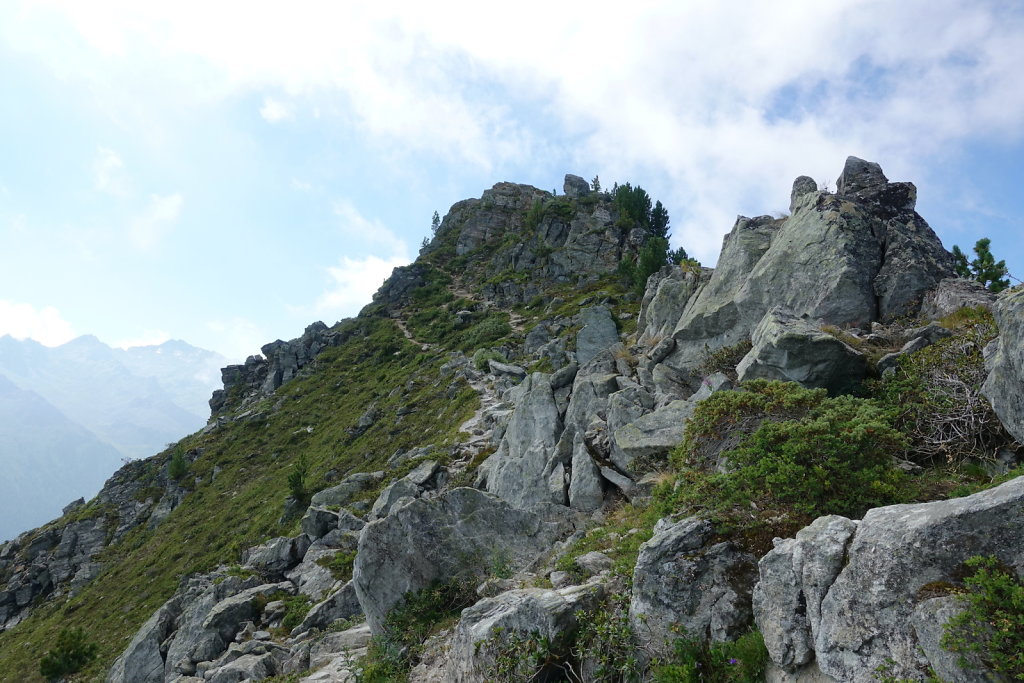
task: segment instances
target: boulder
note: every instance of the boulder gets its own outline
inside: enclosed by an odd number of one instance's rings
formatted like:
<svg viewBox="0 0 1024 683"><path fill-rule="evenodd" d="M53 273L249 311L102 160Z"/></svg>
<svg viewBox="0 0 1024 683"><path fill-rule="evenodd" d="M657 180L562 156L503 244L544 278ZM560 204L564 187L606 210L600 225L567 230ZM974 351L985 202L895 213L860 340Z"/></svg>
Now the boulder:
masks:
<svg viewBox="0 0 1024 683"><path fill-rule="evenodd" d="M711 276L711 269L701 269L694 271L685 270L674 264L664 267L648 279L638 319L638 343L648 345L670 339L688 303L698 290ZM675 348L673 342L672 347L666 350L666 354ZM660 362L664 356L654 362Z"/></svg>
<svg viewBox="0 0 1024 683"><path fill-rule="evenodd" d="M268 576L275 577L283 576L284 573L298 564L308 548L310 543L305 534L295 538L285 537L278 537L260 545L249 548L243 553L242 562L243 566L252 568Z"/></svg>
<svg viewBox="0 0 1024 683"><path fill-rule="evenodd" d="M312 607L302 622L292 630L293 634L300 634L315 628L322 630L326 629L331 623L341 619L348 619L362 613L353 582L349 581L342 587L323 600Z"/></svg>
<svg viewBox="0 0 1024 683"><path fill-rule="evenodd" d="M272 584L265 584L248 589L224 599L217 603L208 613L202 624L203 630L216 633L225 644L233 640L242 622L256 620L260 615L256 605L257 597L266 597L278 593L295 594L296 589L289 581Z"/></svg>
<svg viewBox="0 0 1024 683"><path fill-rule="evenodd" d="M513 674L517 680L548 680L559 671L552 662L570 656L571 639L580 626L580 615L596 608L604 594L604 588L597 582L558 590L530 589L513 590L481 601L463 611L451 642L447 670L447 680L459 683L467 683L490 679L494 674L499 659L507 648L512 648L529 639L544 639L553 656L543 659L538 672L527 657L522 657Z"/></svg>
<svg viewBox="0 0 1024 683"><path fill-rule="evenodd" d="M392 483L383 490L374 503L368 516L369 520L379 519L387 516L401 501L418 498L421 492L421 488L406 478L401 478Z"/></svg>
<svg viewBox="0 0 1024 683"><path fill-rule="evenodd" d="M1020 443L1024 443L1024 359L1024 288L1018 287L1001 293L995 305L994 313L999 329L999 336L986 351L986 363L989 373L981 392L990 402L994 410L1008 432Z"/></svg>
<svg viewBox="0 0 1024 683"><path fill-rule="evenodd" d="M498 555L513 570L519 570L533 562L556 541L571 533L575 527L573 517L569 510L560 506L542 505L532 510L519 509L496 497L475 489L457 488L430 500L418 499L382 519L369 523L362 532L354 567L353 581L360 604L374 633L381 632L387 612L404 598L405 593L426 588L436 583L480 574Z"/></svg>
<svg viewBox="0 0 1024 683"><path fill-rule="evenodd" d="M602 480L599 469L592 458L584 441L583 434L577 433L574 442L572 460L572 474L568 490L569 504L572 509L587 513L596 511L602 506L604 494Z"/></svg>
<svg viewBox="0 0 1024 683"><path fill-rule="evenodd" d="M329 590L334 586L335 580L330 570L318 563L319 560L330 559L334 557L337 551L331 548L320 545L314 545L306 553L301 563L285 574L286 578L294 584L300 594L307 595L315 601L320 599Z"/></svg>
<svg viewBox="0 0 1024 683"><path fill-rule="evenodd" d="M320 507L329 506L345 506L359 494L380 482L385 477L384 472L375 472L373 473L356 473L347 477L338 485L320 491L314 494L311 499L311 505Z"/></svg>
<svg viewBox="0 0 1024 683"><path fill-rule="evenodd" d="M534 373L520 385L522 393L496 452L480 465L478 482L490 492L518 507L527 507L540 502L565 503L563 491L555 501L549 484L557 462L553 457L563 424L551 388L549 375Z"/></svg>
<svg viewBox="0 0 1024 683"><path fill-rule="evenodd" d="M338 528L339 517L338 513L321 507L310 506L300 522L300 526L303 532L313 540L319 539L328 533L332 529Z"/></svg>
<svg viewBox="0 0 1024 683"><path fill-rule="evenodd" d="M813 643L813 655L822 673L840 681L871 681L880 666L888 666L894 679L912 678L930 666L943 667L945 659L931 661L936 635L932 624L920 634L915 627L926 613L920 603L929 598L925 586L955 584L962 575L964 561L975 555L994 556L1019 574L1024 573L1024 547L1020 542L1020 530L1024 524L1024 476L968 497L929 503L891 506L870 510L858 524L836 517L818 520L793 542L782 542L761 561L761 579L754 604L755 618L765 631L767 645L775 664L792 669L809 660L808 643ZM844 540L855 525L851 539Z"/></svg>
<svg viewBox="0 0 1024 683"><path fill-rule="evenodd" d="M817 183L814 179L807 176L799 176L794 181L791 192L790 207L790 213L794 212L806 195L817 193L818 189Z"/></svg>
<svg viewBox="0 0 1024 683"><path fill-rule="evenodd" d="M175 621L180 613L179 601L172 600L159 608L136 633L125 650L114 662L106 676L105 683L162 683L164 679L164 661L161 651L161 646L173 630Z"/></svg>
<svg viewBox="0 0 1024 683"><path fill-rule="evenodd" d="M996 300L996 295L990 292L980 283L974 280L958 277L944 278L937 284L936 288L926 293L921 308L921 317L931 320L937 320L953 313L964 307L979 307L991 310Z"/></svg>
<svg viewBox="0 0 1024 683"><path fill-rule="evenodd" d="M603 306L594 306L581 310L580 319L582 327L577 334L577 343L576 354L579 365L584 365L602 351L619 342L618 330L616 324L607 308Z"/></svg>
<svg viewBox="0 0 1024 683"><path fill-rule="evenodd" d="M590 185L587 181L580 177L572 174L566 174L564 178L563 189L565 196L572 198L578 198L587 195L591 190Z"/></svg>
<svg viewBox="0 0 1024 683"><path fill-rule="evenodd" d="M639 640L651 652L664 657L672 652L672 642L681 627L689 637L722 641L735 639L749 628L752 618L750 595L757 578L755 557L738 549L730 542L714 542L714 532L710 522L693 517L673 523L660 522L653 537L641 546L633 577L633 589L629 612L630 623Z"/></svg>
<svg viewBox="0 0 1024 683"><path fill-rule="evenodd" d="M811 525L799 531L794 539L776 539L774 548L759 561L759 581L753 592L753 606L755 618L773 662L785 671L794 672L814 660L814 631L820 619L821 602L842 568L847 546L858 524L841 516L827 516L816 519Z"/></svg>
<svg viewBox="0 0 1024 683"><path fill-rule="evenodd" d="M796 382L807 388L825 388L833 395L850 392L865 378L867 367L866 356L831 335L821 331L820 327L779 307L775 307L766 314L752 334L752 348L736 367L739 380L764 379Z"/></svg>

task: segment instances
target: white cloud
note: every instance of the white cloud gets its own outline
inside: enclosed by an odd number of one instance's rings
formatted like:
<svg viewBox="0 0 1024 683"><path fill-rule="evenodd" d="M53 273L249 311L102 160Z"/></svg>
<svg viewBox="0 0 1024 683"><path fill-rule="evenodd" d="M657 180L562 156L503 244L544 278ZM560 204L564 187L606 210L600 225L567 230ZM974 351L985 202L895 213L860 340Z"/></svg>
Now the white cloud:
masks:
<svg viewBox="0 0 1024 683"><path fill-rule="evenodd" d="M71 324L63 318L58 310L50 305L38 309L30 304L0 300L0 336L9 335L17 339L32 339L46 346L58 346L69 341L77 336Z"/></svg>
<svg viewBox="0 0 1024 683"><path fill-rule="evenodd" d="M407 264L410 259L402 257L381 258L373 255L358 259L343 257L338 265L327 269L330 280L329 287L317 300L313 307L314 313L329 324L346 317L354 316L362 307L371 302L372 296L396 267Z"/></svg>
<svg viewBox="0 0 1024 683"><path fill-rule="evenodd" d="M847 153L875 159L895 178L918 178L966 140L1020 141L1024 121L1024 13L997 0L907 0L898 3L876 0L704 3L638 1L627 12L591 11L582 22L577 5L524 1L512 12L469 11L462 2L363 4L320 1L243 10L236 4L187 0L169 5L112 0L50 0L46 9L30 8L9 17L7 33L58 69L94 81L88 60L67 60L62 44L34 39L58 12L101 55L143 65L180 99L224 99L243 93L280 92L402 154L424 152L487 172L513 164L542 163L549 150L575 157L584 176L639 181L673 208L676 237L704 260L712 259L736 212L771 212L785 203L790 180L798 174L834 179ZM267 97L260 112L270 122L293 114L292 106Z"/></svg>
<svg viewBox="0 0 1024 683"><path fill-rule="evenodd" d="M382 249L391 254L395 258L408 260L408 249L404 241L397 237L395 233L378 220L371 220L362 215L350 200L346 199L336 200L333 206L333 212L338 220L338 224L349 246L368 247L378 251Z"/></svg>
<svg viewBox="0 0 1024 683"><path fill-rule="evenodd" d="M294 114L292 105L278 101L269 97L265 97L259 112L262 118L270 123L277 123L292 118Z"/></svg>
<svg viewBox="0 0 1024 683"><path fill-rule="evenodd" d="M146 250L153 248L163 236L178 219L184 199L180 194L176 193L166 196L154 194L150 196L149 202L145 210L132 223L130 229L130 238L139 249Z"/></svg>
<svg viewBox="0 0 1024 683"><path fill-rule="evenodd" d="M117 348L126 349L135 347L152 346L157 346L171 339L171 336L167 332L160 330L146 330L137 336L120 340L111 345Z"/></svg>
<svg viewBox="0 0 1024 683"><path fill-rule="evenodd" d="M98 191L117 196L125 196L127 192L125 181L122 172L124 166L123 161L118 153L113 150L100 146L97 150L96 157L93 164L93 185Z"/></svg>

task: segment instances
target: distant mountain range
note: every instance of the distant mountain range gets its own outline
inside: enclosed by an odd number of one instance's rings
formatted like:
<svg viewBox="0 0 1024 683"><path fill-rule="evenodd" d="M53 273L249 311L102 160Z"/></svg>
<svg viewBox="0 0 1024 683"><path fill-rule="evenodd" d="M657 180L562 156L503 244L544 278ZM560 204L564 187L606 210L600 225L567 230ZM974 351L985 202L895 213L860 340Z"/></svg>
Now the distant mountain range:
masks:
<svg viewBox="0 0 1024 683"><path fill-rule="evenodd" d="M62 507L75 498L93 496L124 458L145 458L204 425L209 415L208 398L220 382L219 369L227 364L227 358L174 339L159 345L124 349L111 348L93 336L82 336L52 349L33 341L0 336L0 461L6 474L0 487L0 539L8 539L59 514Z"/></svg>

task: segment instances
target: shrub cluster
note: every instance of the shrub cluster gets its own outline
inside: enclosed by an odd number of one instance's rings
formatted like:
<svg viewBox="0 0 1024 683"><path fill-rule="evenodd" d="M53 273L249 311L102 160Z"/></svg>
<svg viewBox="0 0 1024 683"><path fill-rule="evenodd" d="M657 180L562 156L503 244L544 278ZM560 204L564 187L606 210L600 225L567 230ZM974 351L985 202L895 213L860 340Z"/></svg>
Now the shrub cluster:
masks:
<svg viewBox="0 0 1024 683"><path fill-rule="evenodd" d="M41 675L48 680L52 681L77 672L86 666L97 654L99 645L90 641L84 629L80 628L66 628L61 630L57 637L54 647L45 653L40 662L39 670Z"/></svg>
<svg viewBox="0 0 1024 683"><path fill-rule="evenodd" d="M905 451L906 439L892 425L892 414L873 400L846 396L828 398L824 390L806 390L796 384L759 380L745 383L741 391L719 392L700 404L690 422L684 442L671 457L678 470L676 487L661 486L657 492L662 512L699 512L717 522L721 532L738 534L752 550L766 550L771 536L790 534L819 515L838 514L857 518L869 508L907 500L911 490L906 475L893 465L893 457Z"/></svg>

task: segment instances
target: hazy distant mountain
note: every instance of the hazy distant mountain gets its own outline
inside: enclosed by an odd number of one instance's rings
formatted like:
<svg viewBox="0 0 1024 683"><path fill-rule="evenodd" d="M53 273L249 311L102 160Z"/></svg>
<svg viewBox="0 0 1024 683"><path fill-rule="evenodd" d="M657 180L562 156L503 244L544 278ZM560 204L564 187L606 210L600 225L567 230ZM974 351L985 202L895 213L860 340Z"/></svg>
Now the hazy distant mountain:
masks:
<svg viewBox="0 0 1024 683"><path fill-rule="evenodd" d="M158 346L140 347L127 350L113 349L88 334L61 346L49 348L30 340L19 341L9 337L0 337L0 371L18 387L37 393L68 417L118 449L123 455L134 458L148 456L204 424L209 413L206 403L219 382L219 373L214 369L228 362L218 354L193 347L181 341L170 341Z"/></svg>
<svg viewBox="0 0 1024 683"><path fill-rule="evenodd" d="M0 460L4 474L0 479L0 510L0 540L12 538L22 531L38 526L59 515L63 506L76 498L93 496L119 464L122 456L115 448L101 441L86 429L74 423L48 402L33 392L20 389L0 374Z"/></svg>
<svg viewBox="0 0 1024 683"><path fill-rule="evenodd" d="M219 368L228 363L221 355L177 341L125 350L111 348L92 336L82 336L53 349L30 340L22 341L0 336L0 462L5 474L0 482L0 538L12 536L58 515L62 506L74 499L93 495L124 458L142 458L159 452L167 445L203 427L209 414L207 402L214 388L219 386Z"/></svg>

